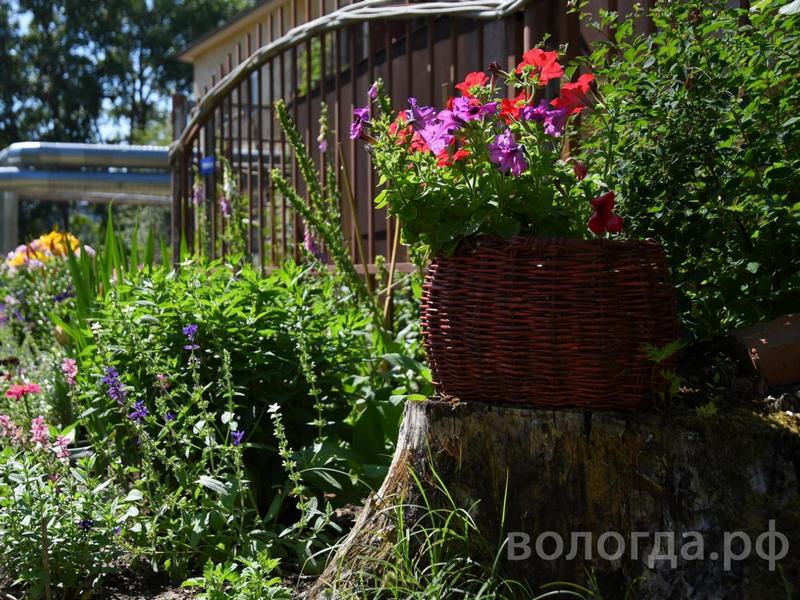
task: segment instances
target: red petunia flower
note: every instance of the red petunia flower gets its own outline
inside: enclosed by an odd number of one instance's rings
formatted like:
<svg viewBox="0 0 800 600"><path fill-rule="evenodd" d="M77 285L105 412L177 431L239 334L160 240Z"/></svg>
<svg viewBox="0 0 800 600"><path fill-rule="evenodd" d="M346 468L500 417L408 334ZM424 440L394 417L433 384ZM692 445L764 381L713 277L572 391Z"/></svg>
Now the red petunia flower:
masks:
<svg viewBox="0 0 800 600"><path fill-rule="evenodd" d="M516 67L516 74L520 75L527 67L533 67L532 73L537 74L539 85L544 85L552 79L558 79L564 74L563 67L557 62L558 56L558 51L544 51L539 48L535 48L526 52L523 56L523 61Z"/></svg>
<svg viewBox="0 0 800 600"><path fill-rule="evenodd" d="M591 84L595 77L591 74L582 74L575 83L568 83L561 86L561 91L560 96L551 102L552 106L561 109L567 110L570 115L576 114L582 111L588 104L588 95Z"/></svg>
<svg viewBox="0 0 800 600"><path fill-rule="evenodd" d="M483 72L469 72L466 76L463 82L456 85L455 88L461 91L462 95L468 97L472 97L471 89L477 86L483 86L488 83L489 79Z"/></svg>
<svg viewBox="0 0 800 600"><path fill-rule="evenodd" d="M588 228L598 236L601 236L607 231L611 233L619 233L622 228L622 218L612 212L615 205L615 194L612 190L590 201L595 210L588 221Z"/></svg>
<svg viewBox="0 0 800 600"><path fill-rule="evenodd" d="M446 149L437 155L437 166L444 167L452 166L456 163L467 158L471 155L470 151L462 147L451 156Z"/></svg>
<svg viewBox="0 0 800 600"><path fill-rule="evenodd" d="M508 125L514 120L520 120L520 112L523 106L524 107L528 100L525 92L523 91L518 94L514 99L503 99L501 102L501 107L500 116Z"/></svg>

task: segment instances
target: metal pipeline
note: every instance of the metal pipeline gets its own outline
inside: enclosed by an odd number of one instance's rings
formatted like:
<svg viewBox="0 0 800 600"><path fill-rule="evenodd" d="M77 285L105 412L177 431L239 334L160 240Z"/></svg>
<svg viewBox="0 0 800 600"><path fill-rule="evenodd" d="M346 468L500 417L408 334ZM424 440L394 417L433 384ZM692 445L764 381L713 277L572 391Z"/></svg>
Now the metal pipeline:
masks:
<svg viewBox="0 0 800 600"><path fill-rule="evenodd" d="M141 199L147 204L170 205L170 175L166 172L161 173L125 172L48 171L34 170L21 170L16 167L0 167L0 190L16 193L21 197L60 199L78 199L85 195L87 200L98 202L104 198L137 203Z"/></svg>
<svg viewBox="0 0 800 600"><path fill-rule="evenodd" d="M159 146L89 144L71 143L32 142L15 143L0 151L0 166L32 166L41 168L78 167L117 167L121 168L165 170L169 168L168 148Z"/></svg>

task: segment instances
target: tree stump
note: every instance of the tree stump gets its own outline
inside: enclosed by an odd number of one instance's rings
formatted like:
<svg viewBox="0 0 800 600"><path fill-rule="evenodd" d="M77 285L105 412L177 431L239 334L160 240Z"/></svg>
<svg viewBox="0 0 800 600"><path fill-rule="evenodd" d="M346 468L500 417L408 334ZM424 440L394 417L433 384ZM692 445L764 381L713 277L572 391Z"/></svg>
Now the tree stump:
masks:
<svg viewBox="0 0 800 600"><path fill-rule="evenodd" d="M381 489L369 498L355 526L309 596L313 598L336 598L340 589L356 587L363 571L374 571L381 558L390 558L397 525L388 507L399 504L414 505L421 499L412 471L423 483L430 498L437 498L434 471L461 507L471 507L475 522L488 540L505 539L509 532L527 533L532 556L523 560L505 560L504 574L526 581L533 589L552 581L586 582L587 572L593 572L606 598L622 598L632 581L632 597L650 599L787 598L786 586L800 583L800 418L784 412L761 416L744 410L705 417L689 414L591 412L579 410L545 410L495 404L432 401L408 403L391 469ZM779 554L783 544L762 536L771 522L789 543L787 554L769 569L769 563L755 552ZM725 564L724 556L743 554L741 534L731 532L744 532L752 542L752 556ZM696 561L697 548L683 545L697 540L692 531L703 537L705 559ZM515 535L514 555L524 556L523 537ZM558 534L565 544L559 554L553 534ZM674 535L674 552L669 552L666 535ZM591 543L586 545L586 536L572 536L578 532L591 532ZM535 546L543 532L554 532L542 538L541 554ZM616 557L620 537L625 543L624 553ZM635 558L631 542L634 531L638 548ZM501 532L504 496L506 500L505 525ZM732 550L725 552L726 534ZM657 532L666 532L656 544ZM490 562L493 556L477 556Z"/></svg>

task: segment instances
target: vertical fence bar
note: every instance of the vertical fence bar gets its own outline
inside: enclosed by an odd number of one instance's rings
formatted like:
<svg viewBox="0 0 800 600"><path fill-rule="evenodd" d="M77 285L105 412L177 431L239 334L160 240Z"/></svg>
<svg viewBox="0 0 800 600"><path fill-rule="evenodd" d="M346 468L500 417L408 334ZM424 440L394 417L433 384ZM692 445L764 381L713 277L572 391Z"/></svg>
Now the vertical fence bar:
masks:
<svg viewBox="0 0 800 600"><path fill-rule="evenodd" d="M254 214L252 156L252 148L253 144L252 135L253 126L252 111L252 98L253 94L252 83L252 73L247 78L245 100L246 127L247 169L245 174L247 182L248 192L248 219L246 231L248 236L247 243L247 249L250 261L252 262L254 257L255 249L253 245L253 218ZM246 39L246 56L249 57L252 53L252 34L248 31Z"/></svg>
<svg viewBox="0 0 800 600"><path fill-rule="evenodd" d="M257 90L256 136L257 150L257 212L258 228L257 232L259 261L259 272L263 274L265 270L265 247L264 243L265 229L263 172L263 71L265 67L261 66L257 70L256 80ZM259 22L257 27L256 47L260 48L264 45L263 36L263 25Z"/></svg>
<svg viewBox="0 0 800 600"><path fill-rule="evenodd" d="M299 93L298 88L299 82L298 71L299 67L298 50L297 45L293 45L291 52L292 104L292 109L294 122L299 125ZM295 260L299 261L300 256L299 249L299 236L300 218L296 211L292 209L293 233L292 231L293 247L293 255ZM295 190L299 190L299 177L296 154L292 151L292 182ZM291 28L294 29L298 23L298 0L291 0Z"/></svg>
<svg viewBox="0 0 800 600"><path fill-rule="evenodd" d="M340 157L339 146L342 142L343 136L341 135L342 121L341 115L342 105L341 77L342 65L342 37L345 30L341 28L334 31L335 55L335 72L334 76L335 98L334 125L335 137L334 136L333 159L338 189L342 190L342 183L341 170L343 166ZM347 208L344 198L345 194L343 191L340 195L339 211L341 216L342 230L346 238L345 245L350 245L352 237ZM339 10L341 0L335 0L335 8Z"/></svg>
<svg viewBox="0 0 800 600"><path fill-rule="evenodd" d="M286 198L282 196L281 201L281 225L282 259L286 259L288 251L287 231L287 203ZM287 57L287 52L280 53L280 98L286 102L286 83L285 60ZM280 139L281 153L281 164L280 169L283 176L288 178L286 139L285 133L281 127ZM280 25L281 37L285 32L285 15L284 10L285 6L282 5L280 9ZM273 124L274 123L275 113L273 108L272 113Z"/></svg>
<svg viewBox="0 0 800 600"><path fill-rule="evenodd" d="M385 29L385 38L384 42L386 50L386 85L385 92L389 98L393 101L394 82L393 75L393 46L390 28L391 22L387 20L384 21ZM387 257L390 256L391 250L392 230L392 220L388 208L385 209L386 217L386 248L385 252Z"/></svg>
<svg viewBox="0 0 800 600"><path fill-rule="evenodd" d="M357 252L358 244L362 244L364 240L356 240L356 232L360 230L360 224L356 227L356 221L358 221L360 216L358 192L356 141L350 140L349 151L349 159L350 181L353 188L354 202L353 214L351 216L354 222L351 248L352 256L354 257L358 256ZM352 115L354 110L357 105L356 64L356 48L354 31L356 30L356 26L350 26L347 31L349 32L349 75L351 91L350 97L351 101L349 114Z"/></svg>

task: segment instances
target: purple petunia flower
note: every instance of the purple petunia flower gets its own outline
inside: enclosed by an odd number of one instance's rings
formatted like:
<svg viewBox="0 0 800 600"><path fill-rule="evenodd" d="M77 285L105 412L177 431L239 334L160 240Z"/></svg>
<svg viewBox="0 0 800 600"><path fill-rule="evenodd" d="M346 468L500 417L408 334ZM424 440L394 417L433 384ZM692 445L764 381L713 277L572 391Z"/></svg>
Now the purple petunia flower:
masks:
<svg viewBox="0 0 800 600"><path fill-rule="evenodd" d="M149 415L149 411L142 400L140 400L135 402L133 406L133 410L128 416L129 419L136 422L141 423L142 420Z"/></svg>
<svg viewBox="0 0 800 600"><path fill-rule="evenodd" d="M526 105L520 109L520 116L522 120L532 120L540 123L544 121L549 111L549 104L546 99L542 99L536 107Z"/></svg>
<svg viewBox="0 0 800 600"><path fill-rule="evenodd" d="M77 524L80 529L84 531L89 531L87 530L91 529L94 524L93 520L89 519L85 519L83 520L82 520Z"/></svg>
<svg viewBox="0 0 800 600"><path fill-rule="evenodd" d="M529 166L524 156L523 148L515 142L512 132L508 128L504 133L496 136L495 141L488 144L487 147L489 151L490 160L498 166L499 171L504 172L511 172L512 175L518 176Z"/></svg>
<svg viewBox="0 0 800 600"><path fill-rule="evenodd" d="M436 116L435 111L433 107L420 107L417 102L416 98L410 97L408 101L411 108L407 111L406 115L408 124L413 126L418 131L420 131L430 124Z"/></svg>
<svg viewBox="0 0 800 600"><path fill-rule="evenodd" d="M121 405L124 404L127 394L121 382L119 374L114 367L107 367L105 376L100 381L107 386L107 395Z"/></svg>
<svg viewBox="0 0 800 600"><path fill-rule="evenodd" d="M363 132L363 128L369 124L370 113L369 112L369 107L355 108L353 114L353 121L350 132L350 139L356 139L360 138Z"/></svg>
<svg viewBox="0 0 800 600"><path fill-rule="evenodd" d="M238 430L232 432L233 445L235 446L239 446L242 442L245 434L244 430Z"/></svg>
<svg viewBox="0 0 800 600"><path fill-rule="evenodd" d="M544 121L545 131L546 134L554 137L560 137L564 130L570 113L564 109L555 109L548 111Z"/></svg>
<svg viewBox="0 0 800 600"><path fill-rule="evenodd" d="M465 123L469 121L476 120L495 114L497 110L497 103L493 102L485 104L481 104L476 98L465 97L463 96L454 99L452 113L455 120Z"/></svg>

